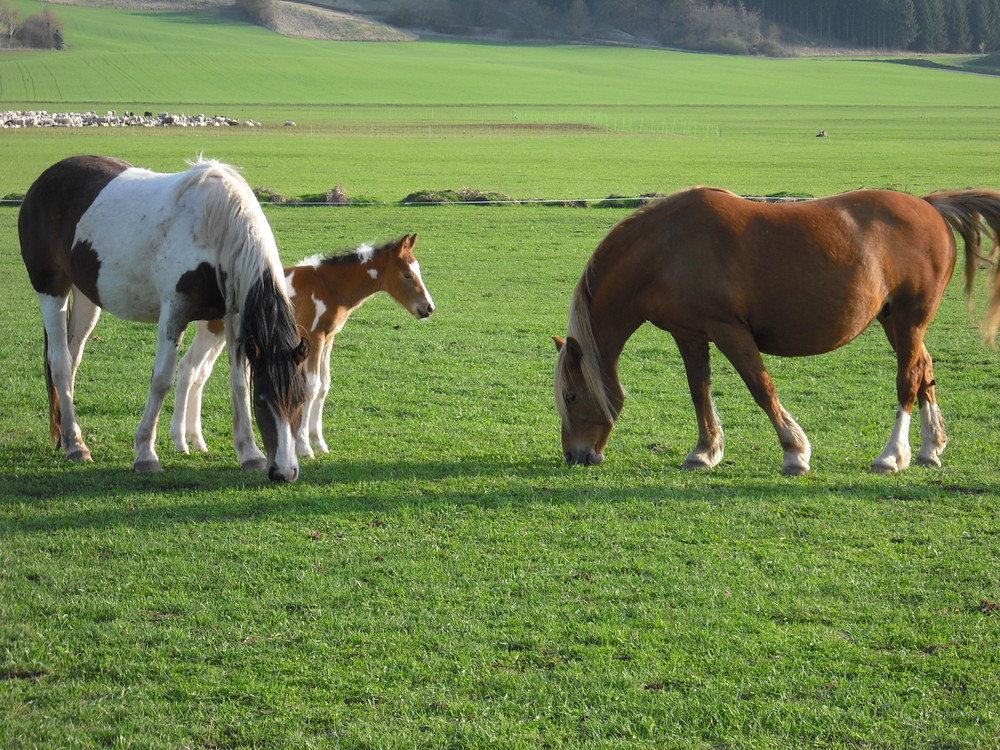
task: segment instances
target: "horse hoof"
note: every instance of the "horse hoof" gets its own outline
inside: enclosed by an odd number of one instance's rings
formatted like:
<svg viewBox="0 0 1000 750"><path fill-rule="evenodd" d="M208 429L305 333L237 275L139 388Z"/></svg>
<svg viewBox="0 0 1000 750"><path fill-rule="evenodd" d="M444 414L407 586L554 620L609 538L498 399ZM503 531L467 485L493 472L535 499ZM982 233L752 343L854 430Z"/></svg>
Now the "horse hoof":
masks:
<svg viewBox="0 0 1000 750"><path fill-rule="evenodd" d="M245 471L263 471L267 469L266 459L262 458L260 459L251 459L242 463L240 468Z"/></svg>
<svg viewBox="0 0 1000 750"><path fill-rule="evenodd" d="M886 475L897 473L899 471L895 464L881 463L873 463L871 469L872 473Z"/></svg>
<svg viewBox="0 0 1000 750"><path fill-rule="evenodd" d="M808 474L809 470L809 466L794 465L796 466L783 467L781 472L783 476L804 476Z"/></svg>
<svg viewBox="0 0 1000 750"><path fill-rule="evenodd" d="M694 471L705 471L711 469L712 467L709 463L701 460L687 459L683 463L681 467L683 470Z"/></svg>
<svg viewBox="0 0 1000 750"><path fill-rule="evenodd" d="M933 468L940 468L942 464L939 458L933 456L929 457L923 457L917 456L916 463L921 466Z"/></svg>
<svg viewBox="0 0 1000 750"><path fill-rule="evenodd" d="M135 462L133 466L135 473L158 473L163 471L163 470L159 462L155 460L144 460Z"/></svg>
<svg viewBox="0 0 1000 750"><path fill-rule="evenodd" d="M85 448L82 449L74 450L66 455L67 460L74 462L92 462L91 452Z"/></svg>

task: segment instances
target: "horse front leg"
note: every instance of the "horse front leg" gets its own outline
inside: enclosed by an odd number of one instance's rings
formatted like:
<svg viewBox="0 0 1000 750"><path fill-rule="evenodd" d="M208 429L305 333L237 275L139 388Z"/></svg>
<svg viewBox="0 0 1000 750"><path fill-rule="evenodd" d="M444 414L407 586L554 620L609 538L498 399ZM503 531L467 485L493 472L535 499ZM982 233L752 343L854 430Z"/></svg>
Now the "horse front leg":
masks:
<svg viewBox="0 0 1000 750"><path fill-rule="evenodd" d="M690 470L709 469L721 463L724 453L724 433L711 397L711 377L709 345L707 341L690 341L673 336L685 366L688 384L695 410L699 436L695 447L685 459L682 468Z"/></svg>
<svg viewBox="0 0 1000 750"><path fill-rule="evenodd" d="M74 358L69 345L67 318L69 297L50 295L38 292L46 338L45 367L50 413L50 435L54 444L63 450L68 460L79 462L92 460L91 453L83 440L81 431L76 419L73 398L75 369Z"/></svg>
<svg viewBox="0 0 1000 750"><path fill-rule="evenodd" d="M230 364L230 380L233 416L233 444L241 468L248 471L264 471L267 467L267 459L256 443L253 431L250 407L249 372L249 365L245 355L236 344L235 326L231 315L225 319L226 347Z"/></svg>
<svg viewBox="0 0 1000 750"><path fill-rule="evenodd" d="M173 383L177 365L178 351L187 321L180 322L171 304L166 304L161 311L157 334L157 347L149 391L143 416L135 432L133 469L141 473L163 471L155 449L155 442L158 418L164 401Z"/></svg>
<svg viewBox="0 0 1000 750"><path fill-rule="evenodd" d="M716 345L737 370L758 405L768 416L776 432L783 451L782 475L805 475L810 468L811 447L805 433L779 402L773 382L765 368L759 351L749 331L736 329L716 338Z"/></svg>

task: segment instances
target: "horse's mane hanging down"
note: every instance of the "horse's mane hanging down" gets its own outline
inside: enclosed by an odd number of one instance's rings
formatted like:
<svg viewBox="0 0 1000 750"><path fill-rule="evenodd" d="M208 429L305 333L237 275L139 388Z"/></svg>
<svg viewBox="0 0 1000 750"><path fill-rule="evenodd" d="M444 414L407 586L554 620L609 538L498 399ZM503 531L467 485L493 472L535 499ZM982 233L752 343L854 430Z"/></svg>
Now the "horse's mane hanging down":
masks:
<svg viewBox="0 0 1000 750"><path fill-rule="evenodd" d="M239 312L252 286L268 272L272 282L283 277L275 239L258 201L246 182L233 167L216 161L200 158L190 166L178 188L177 197L178 202L191 190L197 189L202 191L201 201L204 208L201 225L198 229L199 237L206 246L216 248L218 253L217 269L220 289L224 291L227 313ZM284 295L283 286L275 285L280 294Z"/></svg>
<svg viewBox="0 0 1000 750"><path fill-rule="evenodd" d="M588 390L595 400L598 407L610 422L614 422L617 415L608 394L602 375L600 358L592 327L590 280L593 271L593 257L587 264L575 288L571 303L567 328L567 337L573 337L578 341L582 349L581 368L583 377ZM561 366L557 370L555 386L558 393L565 392L566 386ZM559 396L556 400L557 409L565 423L568 419L565 400Z"/></svg>

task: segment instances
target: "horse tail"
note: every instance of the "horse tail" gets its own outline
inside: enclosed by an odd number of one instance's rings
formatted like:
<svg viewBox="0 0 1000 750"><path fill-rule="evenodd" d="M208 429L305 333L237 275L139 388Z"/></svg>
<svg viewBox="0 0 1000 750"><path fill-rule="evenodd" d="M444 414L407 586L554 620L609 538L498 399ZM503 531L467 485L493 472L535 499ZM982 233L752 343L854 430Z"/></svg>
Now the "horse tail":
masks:
<svg viewBox="0 0 1000 750"><path fill-rule="evenodd" d="M61 443L61 403L58 392L54 385L48 353L48 334L46 330L44 333L44 355L45 373L49 405L50 429L50 440L57 448Z"/></svg>
<svg viewBox="0 0 1000 750"><path fill-rule="evenodd" d="M979 263L986 262L993 264L1000 241L1000 192L984 190L966 190L934 193L923 197L963 239L965 246L965 292L967 300L971 301L973 282ZM992 343L1000 326L1000 275L994 265L993 272L993 288L988 307L981 325L983 336ZM981 251L983 237L988 238L993 245L985 256Z"/></svg>

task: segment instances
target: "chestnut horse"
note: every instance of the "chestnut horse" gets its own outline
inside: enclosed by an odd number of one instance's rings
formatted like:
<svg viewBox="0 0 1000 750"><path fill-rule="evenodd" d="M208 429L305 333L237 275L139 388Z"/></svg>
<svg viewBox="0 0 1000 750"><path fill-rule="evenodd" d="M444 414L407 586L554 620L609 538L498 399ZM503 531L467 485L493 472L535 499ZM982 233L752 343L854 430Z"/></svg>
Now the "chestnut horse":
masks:
<svg viewBox="0 0 1000 750"><path fill-rule="evenodd" d="M428 318L435 310L434 303L423 282L419 263L413 254L418 235L413 234L376 248L364 244L355 252L323 258L317 256L285 269L286 288L293 305L296 323L309 339L309 354L306 360L306 405L296 439L298 455L313 458L313 445L319 452L330 452L322 433L322 411L331 383L330 362L334 339L355 309L377 292L384 291L418 319ZM188 454L189 442L198 451L207 451L201 428L201 405L204 386L222 349L223 339L220 321L198 321L193 341L179 366L171 433L176 450Z"/></svg>
<svg viewBox="0 0 1000 750"><path fill-rule="evenodd" d="M155 363L144 413L135 433L133 467L138 472L162 470L154 446L159 412L175 373L179 343L187 324L194 319L224 317L234 406L234 445L242 467L267 470L272 481L296 481L299 469L294 444L305 394L302 367L307 345L297 333L272 232L251 189L233 168L210 160L199 160L183 173L158 174L110 157L76 156L47 168L28 190L19 213L19 233L22 255L32 284L40 300L46 339L45 366L50 406L50 435L72 461L92 460L77 422L73 402L76 375L87 339L103 308L124 319L158 323ZM253 441L248 386L252 384L256 419L265 445L266 457Z"/></svg>
<svg viewBox="0 0 1000 750"><path fill-rule="evenodd" d="M554 337L558 351L554 388L566 462L596 465L602 461L604 449L625 400L618 376L618 362L626 340L646 321L672 334L684 363L698 427L698 442L682 466L689 469L713 468L723 458L723 432L710 394L710 341L730 361L772 423L784 452L782 473L793 475L808 472L811 449L805 434L779 402L761 355L806 356L832 351L854 339L877 318L897 356L897 412L889 442L871 466L874 472L891 473L907 468L911 457L908 433L914 401L919 403L921 442L916 463L937 466L947 441L936 397L931 358L922 340L952 274L958 253L953 228L965 242L966 295L970 295L983 235L995 241L1000 222L1000 193L974 190L935 193L920 198L893 191L866 190L792 204L764 204L746 200L721 189L700 187L677 193L641 208L617 224L600 243L586 265L573 294L566 339ZM992 339L1000 321L1000 283L996 285L982 330Z"/></svg>

